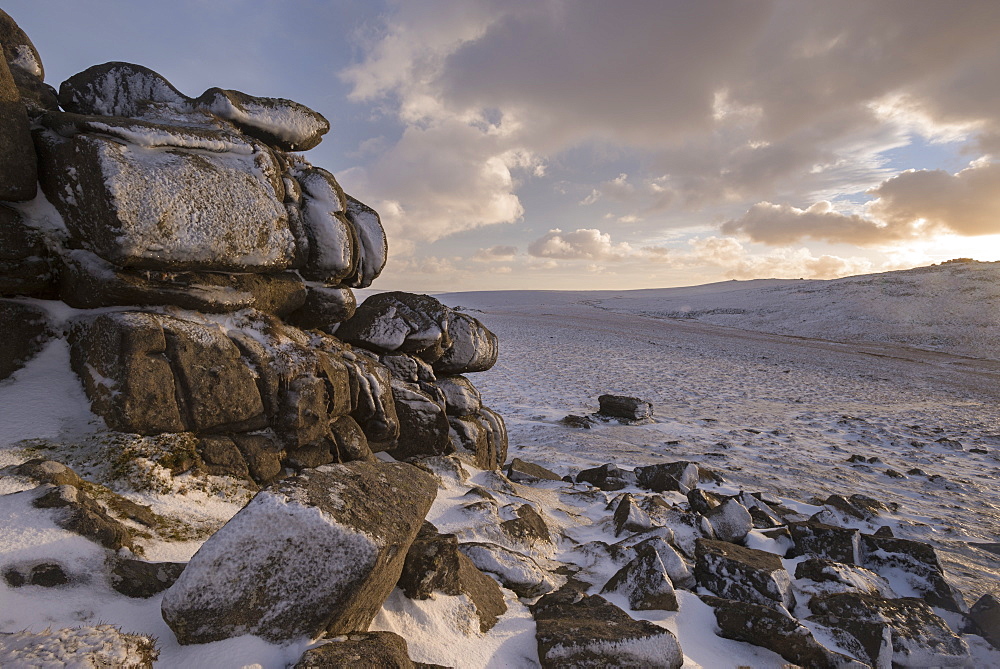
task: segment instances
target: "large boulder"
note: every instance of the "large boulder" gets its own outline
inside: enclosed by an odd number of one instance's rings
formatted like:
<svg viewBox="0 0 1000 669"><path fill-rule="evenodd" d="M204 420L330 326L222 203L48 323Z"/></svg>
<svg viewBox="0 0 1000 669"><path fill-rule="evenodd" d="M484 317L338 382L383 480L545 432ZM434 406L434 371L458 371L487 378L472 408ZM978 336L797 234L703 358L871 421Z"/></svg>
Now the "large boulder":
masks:
<svg viewBox="0 0 1000 669"><path fill-rule="evenodd" d="M899 538L862 534L860 538L862 565L888 578L899 576L930 605L959 613L965 613L968 609L961 593L946 580L935 551L933 547L926 543Z"/></svg>
<svg viewBox="0 0 1000 669"><path fill-rule="evenodd" d="M628 598L630 608L634 610L647 610L656 609L674 611L679 608L673 584L657 551L650 544L638 549L635 558L619 570L602 588L602 592L616 592Z"/></svg>
<svg viewBox="0 0 1000 669"><path fill-rule="evenodd" d="M67 137L50 129L36 132L42 188L63 217L69 231L82 245L118 267L173 271L184 270L254 272L280 271L295 262L295 242L283 202L283 190L277 158L266 147L231 134L196 140L184 135L161 146L159 141L170 133L133 124L122 130L109 123L98 126L105 132L86 132Z"/></svg>
<svg viewBox="0 0 1000 669"><path fill-rule="evenodd" d="M684 461L662 463L635 468L634 472L637 483L640 487L657 492L675 491L685 494L696 487L700 479L699 467L695 463Z"/></svg>
<svg viewBox="0 0 1000 669"><path fill-rule="evenodd" d="M885 599L877 596L852 593L841 593L811 599L808 606L814 614L809 621L830 628L841 646L876 667L888 666L913 667L972 667L969 648L925 602L915 598Z"/></svg>
<svg viewBox="0 0 1000 669"><path fill-rule="evenodd" d="M603 417L619 419L629 423L649 420L652 416L652 405L648 402L635 397L604 394L599 396L599 407L598 415Z"/></svg>
<svg viewBox="0 0 1000 669"><path fill-rule="evenodd" d="M6 60L0 62L0 200L15 201L24 201L33 199L37 191L37 160L31 137L29 118L19 90Z"/></svg>
<svg viewBox="0 0 1000 669"><path fill-rule="evenodd" d="M61 84L59 92L59 101L62 108L72 113L117 117L134 117L140 115L148 103L165 103L177 106L183 105L188 100L163 77L154 71L143 66L121 62L111 62L100 65L96 65L72 76Z"/></svg>
<svg viewBox="0 0 1000 669"><path fill-rule="evenodd" d="M407 554L399 584L405 595L412 599L428 599L436 592L454 596L466 595L475 607L480 624L480 630L485 633L492 628L507 608L497 582L482 573L459 548L457 538L454 534L440 534L432 524L425 522Z"/></svg>
<svg viewBox="0 0 1000 669"><path fill-rule="evenodd" d="M679 669L684 663L683 653L677 640L669 630L647 621L633 619L629 615L600 596L588 596L569 585L556 592L545 595L530 607L535 620L539 660L543 668L568 667L622 667Z"/></svg>
<svg viewBox="0 0 1000 669"><path fill-rule="evenodd" d="M474 466L483 469L495 469L501 467L506 460L508 441L505 423L500 415L484 406L478 415L465 417L449 417L450 429L449 433L456 452L462 457L469 459Z"/></svg>
<svg viewBox="0 0 1000 669"><path fill-rule="evenodd" d="M14 301L0 300L0 330L5 334L0 341L0 380L5 379L22 367L42 349L50 334L48 316L44 311L34 306Z"/></svg>
<svg viewBox="0 0 1000 669"><path fill-rule="evenodd" d="M424 391L418 384L405 382L393 377L391 384L396 413L400 426L399 434L393 446L388 452L397 459L405 459L448 454L455 450L449 435L450 425L444 406L431 395Z"/></svg>
<svg viewBox="0 0 1000 669"><path fill-rule="evenodd" d="M721 597L773 607L783 606L786 611L791 611L795 604L790 578L778 556L764 551L742 547L728 542L705 539L697 539L696 544L696 563L694 572L698 585Z"/></svg>
<svg viewBox="0 0 1000 669"><path fill-rule="evenodd" d="M301 271L305 278L336 285L355 272L359 251L357 232L345 214L346 196L332 174L325 170L309 166L297 170L293 173L301 189L300 207L301 217L308 240L308 258Z"/></svg>
<svg viewBox="0 0 1000 669"><path fill-rule="evenodd" d="M767 648L795 665L815 669L862 669L868 665L828 649L819 643L808 629L796 620L772 608L746 602L707 596L702 599L713 608L720 636Z"/></svg>
<svg viewBox="0 0 1000 669"><path fill-rule="evenodd" d="M283 151L306 151L318 145L330 127L329 122L320 114L302 104L282 98L268 98L251 96L239 91L211 88L190 103L194 108L203 109L231 122L247 134Z"/></svg>
<svg viewBox="0 0 1000 669"><path fill-rule="evenodd" d="M366 629L401 576L405 557L438 490L433 476L405 463L353 463L323 467L273 485L257 494L253 500L198 550L174 586L163 595L162 615L182 644L203 643L252 633L274 642L326 634L336 635Z"/></svg>

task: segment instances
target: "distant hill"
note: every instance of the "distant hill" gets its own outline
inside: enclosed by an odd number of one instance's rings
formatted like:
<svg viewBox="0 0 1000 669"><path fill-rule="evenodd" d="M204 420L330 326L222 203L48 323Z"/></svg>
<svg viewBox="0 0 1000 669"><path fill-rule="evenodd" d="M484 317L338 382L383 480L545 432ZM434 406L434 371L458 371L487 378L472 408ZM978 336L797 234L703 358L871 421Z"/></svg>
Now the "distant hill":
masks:
<svg viewBox="0 0 1000 669"><path fill-rule="evenodd" d="M825 280L778 280L731 281L690 287L625 291L508 291L448 294L440 297L447 304L486 309L493 307L535 308L584 303L595 308L659 318L687 318L713 324L749 330L843 341L859 340L896 343L981 358L1000 359L1000 263L960 260L914 269Z"/></svg>

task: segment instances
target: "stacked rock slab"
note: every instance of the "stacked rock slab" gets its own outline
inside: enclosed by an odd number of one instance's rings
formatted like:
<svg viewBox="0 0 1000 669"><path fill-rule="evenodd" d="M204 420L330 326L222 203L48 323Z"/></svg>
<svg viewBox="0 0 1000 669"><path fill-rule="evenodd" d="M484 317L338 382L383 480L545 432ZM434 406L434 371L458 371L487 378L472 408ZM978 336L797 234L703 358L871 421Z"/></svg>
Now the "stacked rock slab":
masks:
<svg viewBox="0 0 1000 669"><path fill-rule="evenodd" d="M507 437L502 418L482 405L479 393L463 374L489 369L497 358L497 339L481 322L425 296L394 292L357 305L353 289L369 287L385 267L389 247L378 212L345 192L331 172L310 164L300 153L318 145L330 126L322 115L294 101L213 88L194 98L181 92L163 76L140 65L114 61L86 69L54 88L46 84L39 53L12 19L0 10L0 329L0 381L18 372L54 338L66 338L72 365L95 412L113 432L194 440L197 452L170 465L172 475L189 471L242 478L262 489L249 505L207 542L163 597L163 614L182 643L198 643L252 632L277 642L303 635L364 631L401 575L404 560L437 491L432 476L409 464L380 462L372 453L382 450L407 461L456 452L480 468L497 469L506 459ZM132 543L94 520L103 509L70 484L53 485L41 501L78 525L95 525L92 539L114 550ZM490 591L479 612L490 627L503 609L502 597ZM403 334L388 342L364 334L374 317ZM464 584L489 580L456 550ZM278 546L259 537L260 519L285 542ZM399 309L386 315L388 301Z"/></svg>
<svg viewBox="0 0 1000 669"><path fill-rule="evenodd" d="M369 287L385 267L388 245L378 212L344 192L332 173L312 165L297 152L315 147L330 127L322 115L296 102L213 88L196 97L186 96L158 73L139 65L114 61L89 68L64 81L57 92L43 82L44 71L36 49L8 15L0 17L5 57L0 71L0 297L0 323L12 336L3 343L0 378L7 378L30 359L53 333L45 309L24 303L25 296L60 301L82 311L67 322L72 361L95 411L113 431L146 435L186 432L198 436L201 471L270 482L283 471L370 458L382 449L403 460L459 452L482 468L497 468L507 456L503 419L482 405L478 392L462 374L488 369L496 361L496 338L478 321L425 296L397 293L373 297L358 309L352 289ZM402 336L398 341L364 335L378 318Z"/></svg>

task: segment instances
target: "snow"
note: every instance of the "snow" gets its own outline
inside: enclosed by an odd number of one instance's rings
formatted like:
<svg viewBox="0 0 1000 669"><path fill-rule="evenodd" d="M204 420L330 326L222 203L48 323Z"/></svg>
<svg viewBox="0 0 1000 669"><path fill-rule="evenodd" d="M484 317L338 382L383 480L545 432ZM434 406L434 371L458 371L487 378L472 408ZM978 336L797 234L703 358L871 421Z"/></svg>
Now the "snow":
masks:
<svg viewBox="0 0 1000 669"><path fill-rule="evenodd" d="M111 124L95 121L88 121L83 124L87 130L110 135L143 148L170 147L209 151L218 153L225 152L251 156L255 151L254 145L238 134L218 131L211 135L195 133L180 127L154 126L146 126L137 122L117 124Z"/></svg>
<svg viewBox="0 0 1000 669"><path fill-rule="evenodd" d="M329 124L319 115L292 101L277 99L266 99L270 104L260 104L248 100L235 104L221 91L215 93L206 108L220 117L240 124L263 130L290 144L298 144L308 140L316 135L325 133L329 128Z"/></svg>
<svg viewBox="0 0 1000 669"><path fill-rule="evenodd" d="M563 475L611 461L625 467L689 460L725 476L721 493L766 492L765 500L810 516L822 509L812 498L859 493L901 506L876 518L872 524L891 526L896 536L930 542L937 549L947 576L973 601L999 583L995 555L968 545L1000 537L1000 416L1000 363L978 335L993 332L990 293L1000 282L999 265L979 262L827 282L778 281L738 283L637 293L469 293L438 296L446 305L463 307L500 337L501 354L494 369L470 377L487 404L504 416L510 436L510 453ZM109 589L102 575L104 550L55 526L49 511L32 508L31 482L10 476L0 478L0 565L55 558L81 579L65 586L10 588L0 579L0 632L53 630L105 622L159 639L160 667L258 667L278 669L294 663L311 642L306 638L284 647L250 636L182 648L160 616L160 599L132 600ZM576 565L595 593L621 567L592 541L614 542L609 493L557 481L537 486L510 484L496 475L466 466L470 478L445 476L427 519L462 542L487 542L523 552L543 570L559 561ZM463 667L537 667L534 625L524 603L504 588L509 612L485 635L470 620L467 599L440 595L417 603L394 591L371 627L404 635L413 660ZM0 467L38 456L22 438L59 440L87 450L87 435L104 427L88 408L79 382L69 369L67 343L56 338L24 368L0 383ZM713 610L688 591L677 590L680 611L628 611L675 632L685 655L685 669L742 666L777 669L787 663L771 651L716 637ZM169 517L190 517L197 526L215 529L238 511L239 504L217 493L193 490L185 494L128 493L129 498ZM602 393L632 395L653 402L653 422L634 426L599 423L584 431L559 424L564 415L593 413ZM495 526L527 502L542 514L555 543L515 546ZM198 537L177 541L144 539L145 559L185 561L203 544ZM1000 653L967 635L976 666L1000 666ZM649 315L691 306L689 313L732 308L742 300L744 314L707 313L680 319ZM751 547L783 554L785 545L754 530L746 540ZM465 494L473 486L484 486L498 501L474 511L463 508L483 498ZM256 336L239 314L205 319ZM681 522L672 524L678 547L687 551L693 534ZM33 300L47 305L56 322L80 312ZM901 574L889 582L899 595L914 594ZM904 473L917 466L928 474L891 478L884 473L890 467ZM848 463L854 453L880 458L877 463ZM606 599L628 610L627 597L608 592ZM870 332L858 322L865 309L881 320L866 319ZM763 326L788 329L794 336L764 332ZM69 463L88 479L92 470ZM953 317L938 309L946 298ZM68 461L56 450L40 454ZM531 563L509 563L510 573ZM647 493L628 487L637 500ZM259 335L268 347L281 344Z"/></svg>
<svg viewBox="0 0 1000 669"><path fill-rule="evenodd" d="M30 46L23 44L16 46L16 54L13 59L9 62L10 66L18 67L40 79L44 76L41 64L36 57L36 55Z"/></svg>

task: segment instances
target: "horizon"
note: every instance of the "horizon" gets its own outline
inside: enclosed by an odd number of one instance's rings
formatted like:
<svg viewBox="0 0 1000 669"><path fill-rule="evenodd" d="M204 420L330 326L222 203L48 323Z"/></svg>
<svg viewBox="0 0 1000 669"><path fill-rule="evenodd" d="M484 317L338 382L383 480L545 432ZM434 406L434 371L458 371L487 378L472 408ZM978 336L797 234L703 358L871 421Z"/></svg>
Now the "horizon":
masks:
<svg viewBox="0 0 1000 669"><path fill-rule="evenodd" d="M347 0L314 3L301 13L257 0L237 0L213 6L190 0L167 7L147 2L44 0L10 0L2 6L27 33L40 53L52 86L95 64L120 59L153 68L190 96L214 86L299 101L327 116L334 128L305 158L334 172L346 191L379 210L389 237L389 264L375 288L441 292L461 290L630 290L766 278L824 279L918 267L961 256L987 262L1000 260L1000 165L993 155L1000 143L1000 89L989 85L1000 64L1000 6L995 3L845 2L830 8L778 0L741 3L630 2L613 8L597 2L496 3L489 0L437 0L420 4Z"/></svg>

